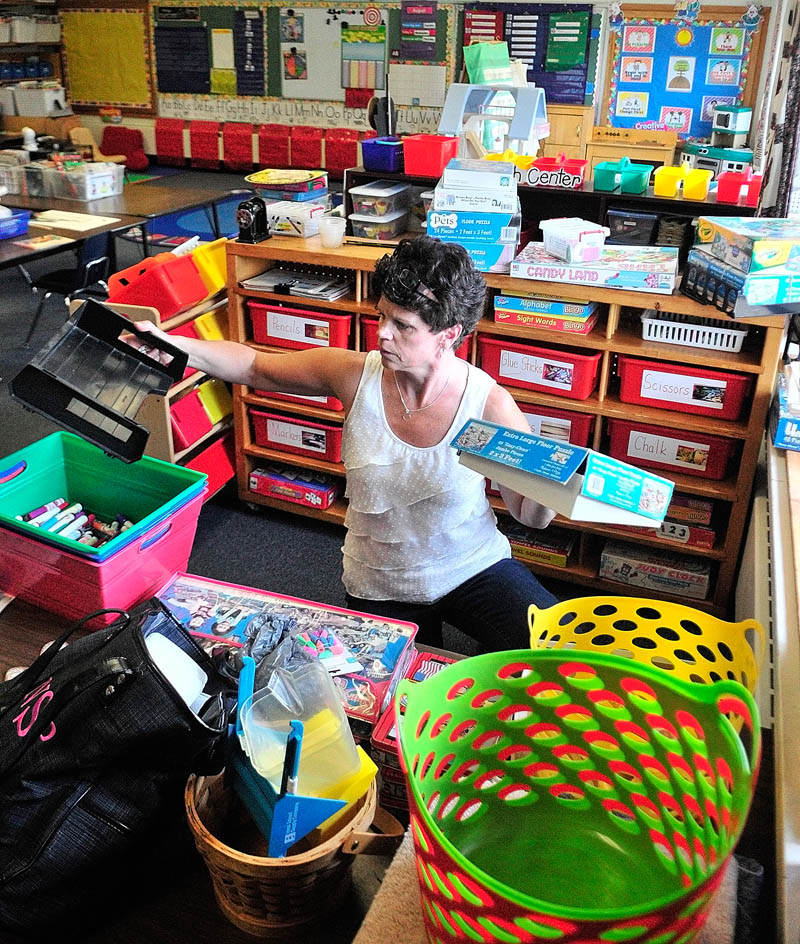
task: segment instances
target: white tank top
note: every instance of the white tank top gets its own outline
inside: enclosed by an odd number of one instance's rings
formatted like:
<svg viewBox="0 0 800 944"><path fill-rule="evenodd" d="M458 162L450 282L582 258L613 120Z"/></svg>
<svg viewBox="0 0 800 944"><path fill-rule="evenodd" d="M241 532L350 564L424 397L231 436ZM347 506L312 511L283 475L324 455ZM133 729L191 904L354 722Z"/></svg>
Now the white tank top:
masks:
<svg viewBox="0 0 800 944"><path fill-rule="evenodd" d="M391 430L385 416L381 385L383 370L379 351L368 353L355 399L343 426L342 459L347 471L347 495L349 503L345 521L347 532L343 548L343 582L348 593L358 598L423 603L435 602L469 578L511 554L508 540L497 530L496 519L486 497L485 478L461 465L450 442L468 419L482 417L487 397L495 381L470 363L465 391L452 425L438 445L418 448L399 439Z"/></svg>

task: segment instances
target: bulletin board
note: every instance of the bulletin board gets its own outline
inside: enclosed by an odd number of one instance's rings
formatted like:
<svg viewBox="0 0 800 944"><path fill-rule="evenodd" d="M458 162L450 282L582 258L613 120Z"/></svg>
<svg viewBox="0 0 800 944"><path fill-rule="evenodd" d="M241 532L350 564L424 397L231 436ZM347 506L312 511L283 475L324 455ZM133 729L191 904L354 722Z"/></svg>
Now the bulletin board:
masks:
<svg viewBox="0 0 800 944"><path fill-rule="evenodd" d="M266 94L265 69L265 10L264 6L222 5L157 4L152 6L153 42L157 86L160 93L216 94L234 97L243 96L262 96Z"/></svg>
<svg viewBox="0 0 800 944"><path fill-rule="evenodd" d="M510 56L526 63L528 81L545 90L546 101L551 103L585 105L593 105L600 32L600 19L590 5L573 4L567 5L507 3L469 3L465 5L463 45L494 40L506 41Z"/></svg>
<svg viewBox="0 0 800 944"><path fill-rule="evenodd" d="M65 66L65 81L71 105L78 111L107 106L119 107L123 114L153 115L155 108L151 73L147 9L86 9L70 8L61 10L63 54Z"/></svg>
<svg viewBox="0 0 800 944"><path fill-rule="evenodd" d="M710 137L713 106L717 104L754 106L769 16L768 9L753 6L701 8L693 18L676 14L674 7L624 7L619 15L610 17L609 53L603 111L608 124L616 127L673 130L682 138L706 139Z"/></svg>

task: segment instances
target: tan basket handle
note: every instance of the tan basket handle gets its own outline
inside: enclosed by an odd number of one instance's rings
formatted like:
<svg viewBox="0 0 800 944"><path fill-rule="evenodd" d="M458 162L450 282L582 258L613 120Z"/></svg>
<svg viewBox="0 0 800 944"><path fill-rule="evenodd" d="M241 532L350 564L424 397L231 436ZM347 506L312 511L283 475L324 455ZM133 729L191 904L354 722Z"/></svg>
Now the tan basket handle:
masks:
<svg viewBox="0 0 800 944"><path fill-rule="evenodd" d="M351 833L343 843L341 849L345 853L354 855L358 854L381 855L394 853L400 845L405 831L403 826L398 820L379 805L376 808L371 826L380 832L365 832L355 831Z"/></svg>

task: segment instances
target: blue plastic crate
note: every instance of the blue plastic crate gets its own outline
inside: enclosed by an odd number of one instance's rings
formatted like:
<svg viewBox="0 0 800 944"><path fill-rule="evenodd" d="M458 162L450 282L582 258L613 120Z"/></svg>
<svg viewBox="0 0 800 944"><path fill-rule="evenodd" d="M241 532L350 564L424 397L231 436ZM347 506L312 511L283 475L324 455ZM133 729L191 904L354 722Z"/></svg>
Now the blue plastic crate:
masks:
<svg viewBox="0 0 800 944"><path fill-rule="evenodd" d="M0 239L5 239L23 235L27 233L31 212L26 210L14 210L9 218L0 218Z"/></svg>
<svg viewBox="0 0 800 944"><path fill-rule="evenodd" d="M392 172L399 172L403 170L403 147L402 140L395 136L388 136L362 140L361 144L363 165L366 170Z"/></svg>

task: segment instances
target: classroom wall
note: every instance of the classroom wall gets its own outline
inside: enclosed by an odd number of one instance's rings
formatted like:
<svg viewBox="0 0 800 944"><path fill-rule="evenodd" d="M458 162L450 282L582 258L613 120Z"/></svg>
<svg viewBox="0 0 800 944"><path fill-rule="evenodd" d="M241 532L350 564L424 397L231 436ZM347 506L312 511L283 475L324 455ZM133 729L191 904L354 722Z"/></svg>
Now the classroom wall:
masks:
<svg viewBox="0 0 800 944"><path fill-rule="evenodd" d="M349 108L341 101L330 101L261 97L236 98L223 95L167 95L156 93L156 114L161 116L226 121L250 121L257 123L303 124L319 127L337 127L368 128L366 108ZM769 0L762 5L771 10L762 65L757 71L759 87L754 114L752 141L759 159L767 125L771 89L766 88L771 76L767 64L775 59L779 43L777 10L778 0ZM601 45L598 58L598 73L595 77L595 121L600 125L606 123L601 99L607 59L608 30L606 26L611 1L592 3L593 10L602 16ZM436 131L440 112L438 108L400 105L398 109L398 132ZM155 153L153 119L125 115L124 126L141 128L145 139L145 148L150 153ZM102 133L103 122L98 116L86 114L82 118L98 135ZM464 2L450 3L440 2L439 7L454 10L453 23L458 23ZM452 77L457 80L455 65L459 56L459 51L453 43L449 53ZM716 7L723 9L729 4L703 3L702 10L704 15ZM655 0L639 0L635 6L665 6ZM116 0L114 5L125 6L124 0ZM80 0L67 0L72 6ZM139 4L134 0L130 0L131 7Z"/></svg>

